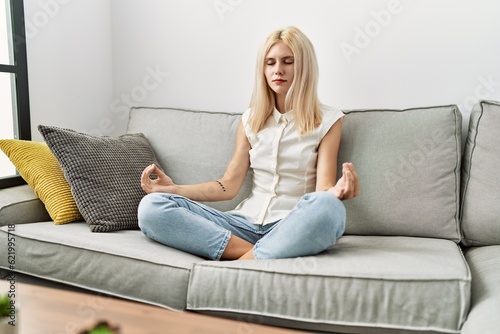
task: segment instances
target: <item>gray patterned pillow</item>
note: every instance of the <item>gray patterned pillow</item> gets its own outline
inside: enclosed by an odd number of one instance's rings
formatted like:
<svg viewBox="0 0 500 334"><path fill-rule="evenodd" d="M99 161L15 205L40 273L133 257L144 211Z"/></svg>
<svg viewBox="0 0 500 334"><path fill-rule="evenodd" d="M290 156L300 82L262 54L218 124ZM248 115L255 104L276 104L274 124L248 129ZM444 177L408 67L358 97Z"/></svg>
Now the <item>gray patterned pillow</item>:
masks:
<svg viewBox="0 0 500 334"><path fill-rule="evenodd" d="M100 137L88 135L71 130L48 126L39 125L38 129L59 163L69 184L77 206L85 220L90 226L92 232L108 232L118 230L138 228L137 209L139 202L145 194L140 186L140 177L143 169L153 163L157 163L155 155L147 140L143 134L128 134L118 137Z"/></svg>

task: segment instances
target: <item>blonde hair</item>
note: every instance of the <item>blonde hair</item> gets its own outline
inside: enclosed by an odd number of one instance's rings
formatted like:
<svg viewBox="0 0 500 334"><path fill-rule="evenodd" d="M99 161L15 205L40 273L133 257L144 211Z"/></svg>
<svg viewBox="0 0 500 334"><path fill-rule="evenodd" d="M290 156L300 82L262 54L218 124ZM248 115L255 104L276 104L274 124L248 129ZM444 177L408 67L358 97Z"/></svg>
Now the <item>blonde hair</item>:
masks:
<svg viewBox="0 0 500 334"><path fill-rule="evenodd" d="M250 127L255 134L263 129L268 118L272 113L276 104L274 92L267 83L264 71L265 58L271 48L276 42L281 41L287 45L293 53L294 57L294 79L286 96L285 103L286 110L294 109L294 121L299 130L300 135L313 130L321 124L322 118L320 110L321 104L317 95L318 69L316 56L313 45L307 37L298 29L294 26L283 29L277 30L269 34L261 46L258 53L255 80L253 92L250 104L252 111L249 121Z"/></svg>

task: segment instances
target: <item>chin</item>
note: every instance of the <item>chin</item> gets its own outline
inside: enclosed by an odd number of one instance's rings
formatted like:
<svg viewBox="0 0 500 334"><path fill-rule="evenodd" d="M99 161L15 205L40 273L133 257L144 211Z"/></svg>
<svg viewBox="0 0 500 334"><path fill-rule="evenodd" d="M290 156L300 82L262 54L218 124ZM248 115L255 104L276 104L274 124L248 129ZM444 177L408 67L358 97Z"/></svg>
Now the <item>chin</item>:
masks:
<svg viewBox="0 0 500 334"><path fill-rule="evenodd" d="M286 88L280 87L276 89L273 89L273 90L276 94L285 95L286 95L289 89L289 87Z"/></svg>

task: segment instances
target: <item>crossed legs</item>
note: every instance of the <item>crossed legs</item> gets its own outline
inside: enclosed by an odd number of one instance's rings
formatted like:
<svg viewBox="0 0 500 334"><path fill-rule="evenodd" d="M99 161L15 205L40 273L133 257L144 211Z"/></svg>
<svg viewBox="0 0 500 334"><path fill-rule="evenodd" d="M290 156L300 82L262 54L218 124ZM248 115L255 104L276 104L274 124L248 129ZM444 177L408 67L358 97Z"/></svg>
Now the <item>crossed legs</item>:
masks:
<svg viewBox="0 0 500 334"><path fill-rule="evenodd" d="M140 228L147 237L171 247L214 260L259 259L285 258L314 255L330 247L343 234L345 226L345 209L342 202L328 192L315 192L304 195L292 211L279 222L263 226L251 224L243 218L229 215L181 196L159 193L148 194L140 203L138 215Z"/></svg>

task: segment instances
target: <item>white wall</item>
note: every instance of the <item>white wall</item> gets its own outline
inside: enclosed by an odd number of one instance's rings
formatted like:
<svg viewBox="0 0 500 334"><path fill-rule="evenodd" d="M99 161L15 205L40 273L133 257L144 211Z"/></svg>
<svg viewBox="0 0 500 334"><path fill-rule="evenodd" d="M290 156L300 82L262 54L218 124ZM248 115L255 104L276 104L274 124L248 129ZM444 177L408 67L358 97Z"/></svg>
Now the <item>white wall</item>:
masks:
<svg viewBox="0 0 500 334"><path fill-rule="evenodd" d="M89 132L115 135L125 132L127 112L129 105L167 106L219 111L242 112L248 105L252 89L257 48L271 30L288 25L295 25L305 32L315 45L320 65L320 97L323 102L343 108L399 108L445 104L459 104L467 122L471 106L479 97L500 100L500 21L497 17L500 12L500 2L495 0L212 0L72 0L60 7L59 12L29 44L30 82L33 126L38 122L57 124ZM28 15L38 9L40 3L63 0L27 0Z"/></svg>
<svg viewBox="0 0 500 334"><path fill-rule="evenodd" d="M251 93L257 48L268 33L276 28L294 24L304 31L315 44L320 66L320 97L323 102L343 108L400 108L441 104L459 104L467 121L471 106L478 98L500 99L500 19L500 2L493 0L464 1L448 0L315 0L311 1L299 0L113 0L114 95L118 96L124 92L131 92L134 86L139 85L146 74L145 67L158 68L170 74L164 81L137 103L152 106L173 106L208 110L241 112L247 107Z"/></svg>
<svg viewBox="0 0 500 334"><path fill-rule="evenodd" d="M37 124L52 125L88 132L97 127L97 123L110 109L113 87L111 25L111 5L109 0L24 0L27 36L28 70L30 96L31 124L33 140L39 141L43 140L37 129Z"/></svg>

